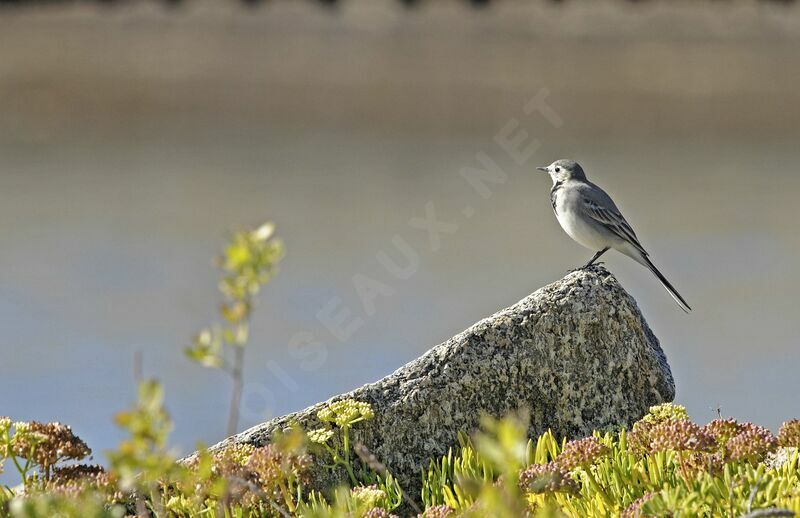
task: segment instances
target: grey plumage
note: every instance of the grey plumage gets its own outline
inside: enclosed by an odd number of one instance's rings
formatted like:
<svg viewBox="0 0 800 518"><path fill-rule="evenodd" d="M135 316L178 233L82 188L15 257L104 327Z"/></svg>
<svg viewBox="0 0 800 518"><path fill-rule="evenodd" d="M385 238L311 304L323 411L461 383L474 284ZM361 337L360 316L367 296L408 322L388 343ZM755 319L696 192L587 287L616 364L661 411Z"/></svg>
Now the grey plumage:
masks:
<svg viewBox="0 0 800 518"><path fill-rule="evenodd" d="M549 166L536 168L549 174L554 182L550 195L552 207L559 222L567 234L580 244L597 252L585 267L588 267L607 251L612 248L630 257L649 269L658 279L682 309L687 312L691 311L691 307L653 263L630 224L626 221L614 202L604 190L589 181L580 165L571 160L558 160Z"/></svg>

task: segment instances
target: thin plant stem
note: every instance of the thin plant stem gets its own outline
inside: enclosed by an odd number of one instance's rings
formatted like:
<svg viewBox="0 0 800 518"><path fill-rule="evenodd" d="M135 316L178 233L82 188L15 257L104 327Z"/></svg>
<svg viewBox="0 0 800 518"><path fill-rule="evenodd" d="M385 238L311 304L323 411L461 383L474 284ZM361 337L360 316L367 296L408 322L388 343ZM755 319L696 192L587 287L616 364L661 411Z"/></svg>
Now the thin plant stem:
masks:
<svg viewBox="0 0 800 518"><path fill-rule="evenodd" d="M231 436L235 434L238 427L239 411L241 402L243 383L243 373L244 355L245 351L243 345L238 345L234 347L234 364L231 370L231 375L233 384L232 389L228 423L227 426L227 436Z"/></svg>
<svg viewBox="0 0 800 518"><path fill-rule="evenodd" d="M282 494L284 500L290 512L295 512L296 508L294 504L292 496L283 480L279 480L279 488Z"/></svg>
<svg viewBox="0 0 800 518"><path fill-rule="evenodd" d="M343 427L343 442L345 462L349 465L350 460L349 447L349 427Z"/></svg>
<svg viewBox="0 0 800 518"><path fill-rule="evenodd" d="M353 485L358 485L358 482L353 471L350 459L349 431L349 426L347 427L343 427L342 431L343 437L344 459L343 465L346 469Z"/></svg>
<svg viewBox="0 0 800 518"><path fill-rule="evenodd" d="M26 477L27 469L23 469L14 455L11 455L10 457L12 461L20 475L22 479L23 484L27 484Z"/></svg>

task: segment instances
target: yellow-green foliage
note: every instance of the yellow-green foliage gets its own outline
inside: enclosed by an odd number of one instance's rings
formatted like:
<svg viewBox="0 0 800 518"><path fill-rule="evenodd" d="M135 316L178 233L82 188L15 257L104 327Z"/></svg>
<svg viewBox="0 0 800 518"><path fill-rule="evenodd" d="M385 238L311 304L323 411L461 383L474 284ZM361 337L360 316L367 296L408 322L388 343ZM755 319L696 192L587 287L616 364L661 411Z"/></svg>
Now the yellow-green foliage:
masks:
<svg viewBox="0 0 800 518"><path fill-rule="evenodd" d="M284 255L284 247L281 241L274 237L275 226L271 223L266 223L254 229L237 231L233 235L217 261L223 273L218 287L225 299L219 309L225 325L211 327L202 331L195 336L192 346L185 350L188 357L204 366L219 368L229 371L235 367L225 353L226 348L242 349L248 341L248 327L255 296L259 293L262 288L277 272L277 265Z"/></svg>
<svg viewBox="0 0 800 518"><path fill-rule="evenodd" d="M423 475L422 501L428 506L445 505L452 509L462 511L470 507L474 502L474 495L470 492L465 492L462 488L460 482L468 481L482 484L494 482L495 476L494 471L488 462L478 455L468 435L461 432L459 436L460 450L457 455L451 447L446 455L437 462L432 460L427 471Z"/></svg>
<svg viewBox="0 0 800 518"><path fill-rule="evenodd" d="M596 433L590 438L561 443L549 432L527 443L527 467L514 477L522 490L529 512L580 517L629 516L738 516L760 509L782 509L800 514L800 463L798 457L800 421L786 421L777 439L762 427L730 420L717 420L702 427L688 421L684 408L676 405L655 406L630 432ZM499 438L492 446L462 442L459 454L451 452L423 473L423 499L427 507L445 505L457 512L474 510L473 504L486 496L486 489L499 474L515 464L511 455L501 464L496 449L505 442ZM475 467L495 458L494 471L476 473ZM494 503L503 507L494 511L498 517L511 505L510 500L493 498ZM779 444L784 447L782 460L774 455Z"/></svg>
<svg viewBox="0 0 800 518"><path fill-rule="evenodd" d="M548 432L534 439L526 438L526 416L511 416L501 420L483 419L481 433L459 436L459 447L429 465L422 475L422 509L412 511L414 494L401 509L428 518L455 516L513 518L526 515L584 517L628 516L737 516L768 508L800 513L800 420L786 421L776 437L761 427L728 419L699 426L689 421L679 407L656 407L629 431L596 433L588 438L566 441ZM157 382L142 382L138 401L132 410L118 415L117 422L129 435L110 456L110 469L67 463L82 460L91 451L68 427L55 423L16 423L0 417L0 463L16 467L22 484L16 489L4 488L0 496L0 513L20 517L119 517L132 513L142 516L296 516L320 518L378 518L394 516L406 497L391 473L360 444L344 451L345 437L357 424L374 417L370 405L352 400L335 402L319 412L329 426L314 431L315 445L298 426L273 438L268 446L235 445L214 453L203 450L190 463L178 464L165 447L171 422L162 405L163 394ZM314 463L346 469L352 483L324 494L309 490L309 469Z"/></svg>
<svg viewBox="0 0 800 518"><path fill-rule="evenodd" d="M282 242L274 236L275 226L268 222L254 229L236 231L217 261L223 273L218 286L224 298L220 308L223 323L204 329L194 337L192 345L184 350L187 357L205 367L220 369L227 373L233 381L227 428L227 435L232 435L238 430L239 408L242 396L245 347L249 339L250 320L256 296L277 272L278 263L284 257L284 247Z"/></svg>

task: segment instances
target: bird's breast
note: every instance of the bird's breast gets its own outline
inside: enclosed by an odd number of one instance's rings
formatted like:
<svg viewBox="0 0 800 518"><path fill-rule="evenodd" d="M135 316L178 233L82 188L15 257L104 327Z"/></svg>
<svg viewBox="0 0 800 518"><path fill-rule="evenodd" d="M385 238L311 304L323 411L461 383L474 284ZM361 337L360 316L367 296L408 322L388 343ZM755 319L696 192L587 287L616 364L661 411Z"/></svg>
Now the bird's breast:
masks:
<svg viewBox="0 0 800 518"><path fill-rule="evenodd" d="M579 204L581 200L563 193L557 192L553 194L553 203L557 219L565 232L574 240L583 246L596 251L600 250L609 245L603 234L599 232L595 225L593 225L583 213L582 208Z"/></svg>

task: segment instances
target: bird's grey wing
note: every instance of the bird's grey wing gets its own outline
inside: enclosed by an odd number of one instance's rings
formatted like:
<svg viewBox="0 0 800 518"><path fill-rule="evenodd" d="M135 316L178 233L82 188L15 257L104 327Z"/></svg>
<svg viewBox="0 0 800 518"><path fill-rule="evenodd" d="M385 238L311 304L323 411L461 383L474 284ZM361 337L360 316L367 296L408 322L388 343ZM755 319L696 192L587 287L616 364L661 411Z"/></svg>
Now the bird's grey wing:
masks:
<svg viewBox="0 0 800 518"><path fill-rule="evenodd" d="M597 186L592 185L590 189L582 190L582 206L585 214L590 218L595 221L620 238L631 243L643 254L647 256L648 254L640 243L634 231L609 196Z"/></svg>

